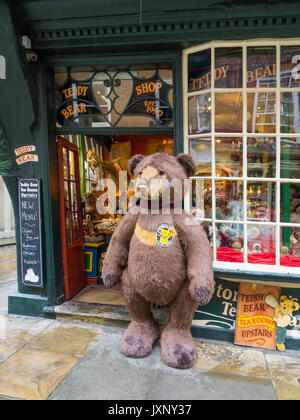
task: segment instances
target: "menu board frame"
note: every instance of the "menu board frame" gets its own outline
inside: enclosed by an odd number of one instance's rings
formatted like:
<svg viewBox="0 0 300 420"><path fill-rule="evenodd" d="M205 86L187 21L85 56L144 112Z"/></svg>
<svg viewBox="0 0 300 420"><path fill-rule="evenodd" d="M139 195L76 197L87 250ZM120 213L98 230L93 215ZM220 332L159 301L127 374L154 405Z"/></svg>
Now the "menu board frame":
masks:
<svg viewBox="0 0 300 420"><path fill-rule="evenodd" d="M41 209L41 181L38 179L22 179L18 179L19 211L20 237L21 269L22 284L26 286L34 287L43 288L43 266L42 243Z"/></svg>

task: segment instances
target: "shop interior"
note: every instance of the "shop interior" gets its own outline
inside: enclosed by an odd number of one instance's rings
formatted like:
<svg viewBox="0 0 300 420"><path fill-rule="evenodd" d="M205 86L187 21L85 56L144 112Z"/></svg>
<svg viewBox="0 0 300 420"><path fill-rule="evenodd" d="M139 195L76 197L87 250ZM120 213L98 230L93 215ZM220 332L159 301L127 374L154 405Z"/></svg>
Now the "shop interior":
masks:
<svg viewBox="0 0 300 420"><path fill-rule="evenodd" d="M82 237L84 242L85 270L86 287L73 297L75 301L92 303L125 305L118 285L112 290L107 290L104 285L101 276L103 260L111 237L121 220L124 212L120 207L120 192L119 175L120 171L127 171L127 184L129 188L132 177L128 172L128 160L135 154L149 155L158 152L174 154L173 136L165 135L128 135L106 136L63 136L63 139L77 146L79 151L79 164L81 199L83 214L83 220L82 227L78 217L71 216L70 223L66 214L66 231L67 243L71 245L75 241L79 241ZM101 183L103 179L110 179L114 181L116 186L116 204L115 211L103 213L99 208L98 204L101 197L107 191L107 187ZM72 188L68 190L66 181L64 194L73 202L65 204L71 210L77 207L77 196ZM75 168L71 168L77 162L70 156L69 160L64 163L64 172L70 167L70 172L75 174ZM130 206L130 200L134 191L127 190L127 205ZM80 228L84 232L79 232ZM56 140L60 141L61 137Z"/></svg>

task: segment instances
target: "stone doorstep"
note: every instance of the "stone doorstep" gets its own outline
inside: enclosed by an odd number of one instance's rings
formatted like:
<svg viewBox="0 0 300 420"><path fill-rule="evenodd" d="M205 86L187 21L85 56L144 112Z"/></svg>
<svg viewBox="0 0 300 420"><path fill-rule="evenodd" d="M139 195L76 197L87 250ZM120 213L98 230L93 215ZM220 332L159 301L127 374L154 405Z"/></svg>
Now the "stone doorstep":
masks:
<svg viewBox="0 0 300 420"><path fill-rule="evenodd" d="M66 320L76 320L91 323L125 327L130 323L131 317L125 306L107 305L91 303L69 301L55 307L55 314L57 319ZM167 323L169 316L168 310L153 308L152 310L154 317L160 325L164 325Z"/></svg>

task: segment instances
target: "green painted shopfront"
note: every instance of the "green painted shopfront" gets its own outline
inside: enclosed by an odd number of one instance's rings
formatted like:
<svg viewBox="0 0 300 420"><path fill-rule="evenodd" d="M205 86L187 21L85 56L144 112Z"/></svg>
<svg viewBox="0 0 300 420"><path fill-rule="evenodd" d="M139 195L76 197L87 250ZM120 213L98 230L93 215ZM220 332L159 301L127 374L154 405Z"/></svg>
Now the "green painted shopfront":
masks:
<svg viewBox="0 0 300 420"><path fill-rule="evenodd" d="M216 291L210 304L197 310L192 328L193 336L262 347L273 332L288 349L300 349L300 7L298 1L194 0L181 1L133 0L0 0L0 170L12 200L15 215L18 259L18 293L9 296L9 314L55 318L79 301L100 308L105 304L120 310L123 304L120 290L106 291L101 278L101 267L110 238L123 215L117 208L104 216L97 211L102 192L99 183L103 177L116 180L116 197L121 201L121 183L130 182L130 174L122 180L118 174L127 170L127 162L134 154L171 153L189 152L197 164L197 174L190 179L188 205L203 212L202 223L210 242L214 260Z"/></svg>

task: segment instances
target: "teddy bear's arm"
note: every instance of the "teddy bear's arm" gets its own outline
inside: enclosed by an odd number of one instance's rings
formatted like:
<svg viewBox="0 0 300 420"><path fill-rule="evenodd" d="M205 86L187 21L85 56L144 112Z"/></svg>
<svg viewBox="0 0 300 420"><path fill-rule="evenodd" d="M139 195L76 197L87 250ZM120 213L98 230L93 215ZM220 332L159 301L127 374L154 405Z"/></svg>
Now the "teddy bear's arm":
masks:
<svg viewBox="0 0 300 420"><path fill-rule="evenodd" d="M209 242L203 229L199 223L192 215L184 213L180 215L175 215L174 221L175 229L184 248L187 264L187 276L189 283L189 292L191 296L199 305L207 305L213 296L215 286L212 263L212 254Z"/></svg>
<svg viewBox="0 0 300 420"><path fill-rule="evenodd" d="M126 268L128 259L129 245L134 232L137 220L138 215L133 213L129 212L123 218L116 229L112 237L106 254L104 259L102 271L102 276L105 286L109 287L113 286L119 282L123 271Z"/></svg>

